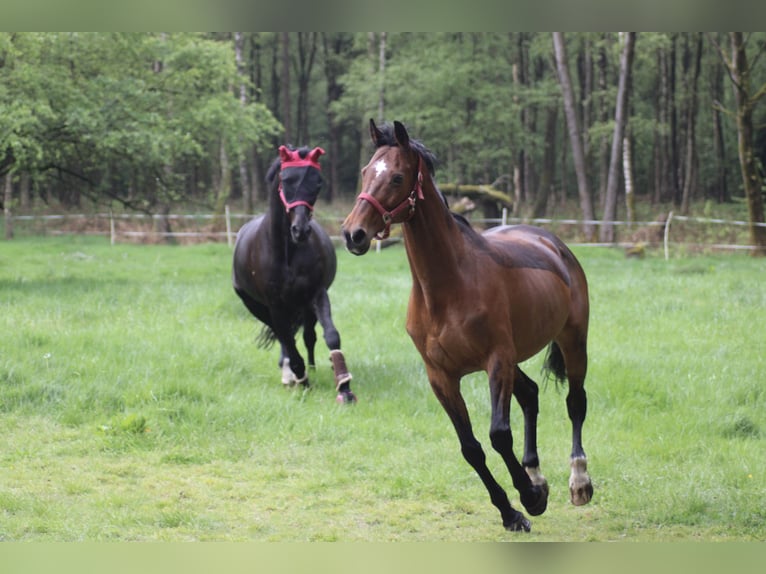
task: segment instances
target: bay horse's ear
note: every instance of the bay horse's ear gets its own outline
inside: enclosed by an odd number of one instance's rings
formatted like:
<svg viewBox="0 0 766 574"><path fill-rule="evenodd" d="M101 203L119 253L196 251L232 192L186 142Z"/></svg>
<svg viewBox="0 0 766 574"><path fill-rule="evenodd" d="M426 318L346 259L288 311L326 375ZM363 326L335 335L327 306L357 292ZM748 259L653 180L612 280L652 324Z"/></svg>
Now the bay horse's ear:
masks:
<svg viewBox="0 0 766 574"><path fill-rule="evenodd" d="M307 156L307 160L308 159L314 162L318 163L318 159L321 155L325 154L325 150L320 147L316 147L312 150L311 150Z"/></svg>
<svg viewBox="0 0 766 574"><path fill-rule="evenodd" d="M370 135L373 143L377 147L379 147L379 141L381 141L382 136L382 132L377 127L373 119L370 117L369 125Z"/></svg>
<svg viewBox="0 0 766 574"><path fill-rule="evenodd" d="M409 149L409 136L405 127L401 122L394 121L394 128L396 140L400 147L404 149Z"/></svg>
<svg viewBox="0 0 766 574"><path fill-rule="evenodd" d="M287 147L283 145L278 148L279 155L281 161L288 161L291 157L291 156Z"/></svg>

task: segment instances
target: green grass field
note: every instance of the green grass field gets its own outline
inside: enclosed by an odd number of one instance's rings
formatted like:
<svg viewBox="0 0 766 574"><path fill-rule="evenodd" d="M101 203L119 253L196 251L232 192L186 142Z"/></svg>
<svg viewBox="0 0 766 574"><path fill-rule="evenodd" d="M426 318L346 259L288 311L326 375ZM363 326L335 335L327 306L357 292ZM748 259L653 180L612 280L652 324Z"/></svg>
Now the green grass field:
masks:
<svg viewBox="0 0 766 574"><path fill-rule="evenodd" d="M230 249L220 243L185 247L111 245L101 237L22 238L0 244L0 540L13 541L461 541L766 540L766 322L765 262L744 255L704 256L666 261L657 252L642 260L626 260L620 250L577 248L591 286L589 411L583 435L596 494L588 507L571 507L567 489L570 430L562 389L542 384L539 442L542 469L552 488L547 512L532 519L532 533L507 533L478 478L462 458L453 428L429 388L419 357L403 328L410 277L403 248L397 246L358 259L339 250L339 273L329 296L359 403L352 408L337 405L328 353L320 337L311 393L283 390L276 366L278 349L260 350L254 344L260 328L230 288ZM464 378L464 394L493 472L519 508L504 464L488 444L489 404L485 375ZM523 435L520 410L514 403L511 420L519 446ZM541 357L536 356L525 371L536 377Z"/></svg>

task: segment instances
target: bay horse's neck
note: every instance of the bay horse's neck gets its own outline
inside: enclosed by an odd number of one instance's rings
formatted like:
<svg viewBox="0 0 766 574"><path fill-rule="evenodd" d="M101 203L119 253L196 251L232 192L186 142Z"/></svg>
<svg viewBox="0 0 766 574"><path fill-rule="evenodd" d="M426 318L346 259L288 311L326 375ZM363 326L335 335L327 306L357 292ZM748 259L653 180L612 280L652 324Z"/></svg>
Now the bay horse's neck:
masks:
<svg viewBox="0 0 766 574"><path fill-rule="evenodd" d="M464 260L468 247L456 221L445 204L440 194L436 189L430 174L423 173L423 199L417 201L413 217L402 225L404 240L414 282L413 286L422 291L427 303L430 301L436 304L445 297L450 297L455 290L460 288L461 278L460 268Z"/></svg>

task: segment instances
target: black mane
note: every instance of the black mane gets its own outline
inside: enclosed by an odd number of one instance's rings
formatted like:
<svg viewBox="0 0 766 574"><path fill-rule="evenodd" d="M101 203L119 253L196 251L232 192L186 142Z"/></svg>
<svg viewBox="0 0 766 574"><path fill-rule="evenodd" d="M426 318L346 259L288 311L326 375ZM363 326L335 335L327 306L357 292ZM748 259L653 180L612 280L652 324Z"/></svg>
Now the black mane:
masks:
<svg viewBox="0 0 766 574"><path fill-rule="evenodd" d="M434 187L442 199L450 214L456 222L463 233L466 233L472 240L482 244L486 243L481 236L472 226L470 222L462 215L449 210L449 204L445 195L443 194L434 181ZM434 176L435 171L434 167L436 160L435 154L430 150L420 141L416 139L410 138L409 141L410 147L418 153L423 159L432 177ZM395 136L393 124L387 123L378 127L380 134L377 141L377 147L385 146L383 145L398 147L398 143Z"/></svg>

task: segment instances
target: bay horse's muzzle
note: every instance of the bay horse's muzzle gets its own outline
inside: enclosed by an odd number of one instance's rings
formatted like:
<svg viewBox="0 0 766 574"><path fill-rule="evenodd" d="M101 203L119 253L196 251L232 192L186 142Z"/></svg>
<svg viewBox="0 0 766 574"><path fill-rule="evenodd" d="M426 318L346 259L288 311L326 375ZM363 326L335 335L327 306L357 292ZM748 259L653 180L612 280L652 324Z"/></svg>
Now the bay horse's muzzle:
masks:
<svg viewBox="0 0 766 574"><path fill-rule="evenodd" d="M346 228L345 223L342 227L342 232L347 250L355 255L363 255L368 251L371 243L370 235L361 227L356 227L350 230Z"/></svg>

